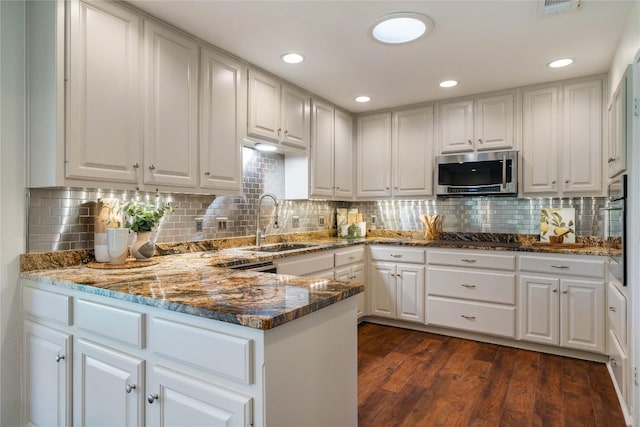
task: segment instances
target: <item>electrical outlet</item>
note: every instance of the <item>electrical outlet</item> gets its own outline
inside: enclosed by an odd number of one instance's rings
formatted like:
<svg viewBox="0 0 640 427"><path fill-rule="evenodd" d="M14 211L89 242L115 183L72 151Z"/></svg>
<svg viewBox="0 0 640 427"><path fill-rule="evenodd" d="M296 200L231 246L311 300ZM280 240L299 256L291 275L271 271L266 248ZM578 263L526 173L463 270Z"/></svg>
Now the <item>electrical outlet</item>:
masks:
<svg viewBox="0 0 640 427"><path fill-rule="evenodd" d="M195 218L195 231L198 232L202 232L203 230L203 218L201 217L197 218Z"/></svg>
<svg viewBox="0 0 640 427"><path fill-rule="evenodd" d="M318 218L318 226L323 227L325 226L325 217L324 215L320 215Z"/></svg>
<svg viewBox="0 0 640 427"><path fill-rule="evenodd" d="M371 217L371 225L376 225L377 221L377 216L372 214Z"/></svg>
<svg viewBox="0 0 640 427"><path fill-rule="evenodd" d="M224 217L218 217L216 218L217 224L217 229L220 231L226 230L227 228L227 226L228 218Z"/></svg>
<svg viewBox="0 0 640 427"><path fill-rule="evenodd" d="M299 221L299 216L292 216L292 228L298 228L300 226Z"/></svg>

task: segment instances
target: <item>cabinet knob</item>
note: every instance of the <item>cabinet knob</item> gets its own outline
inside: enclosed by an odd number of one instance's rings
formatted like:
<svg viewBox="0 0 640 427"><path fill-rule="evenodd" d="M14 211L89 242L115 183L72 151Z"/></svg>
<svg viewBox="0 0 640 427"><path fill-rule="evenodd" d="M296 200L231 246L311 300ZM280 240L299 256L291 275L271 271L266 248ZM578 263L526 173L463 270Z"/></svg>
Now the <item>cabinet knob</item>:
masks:
<svg viewBox="0 0 640 427"><path fill-rule="evenodd" d="M340 187L335 187L336 190L340 190Z"/></svg>
<svg viewBox="0 0 640 427"><path fill-rule="evenodd" d="M57 354L55 358L55 361L58 363L62 360L66 359L65 358L65 356L60 354Z"/></svg>
<svg viewBox="0 0 640 427"><path fill-rule="evenodd" d="M608 163L611 163L615 161L615 158L609 158L608 161Z"/></svg>
<svg viewBox="0 0 640 427"><path fill-rule="evenodd" d="M285 130L284 133L286 135L288 135L289 131L288 133L288 130Z"/></svg>
<svg viewBox="0 0 640 427"><path fill-rule="evenodd" d="M557 293L559 291L557 289L553 289L552 291L553 293Z"/></svg>
<svg viewBox="0 0 640 427"><path fill-rule="evenodd" d="M551 182L554 186L556 184L556 180L554 180Z"/></svg>
<svg viewBox="0 0 640 427"><path fill-rule="evenodd" d="M483 142L483 140L482 139L478 139L478 141L481 145Z"/></svg>
<svg viewBox="0 0 640 427"><path fill-rule="evenodd" d="M615 358L612 357L610 360L610 364L614 366L618 365L617 364L617 360L616 362Z"/></svg>
<svg viewBox="0 0 640 427"><path fill-rule="evenodd" d="M563 290L562 291L563 294L567 294L569 292L566 290L567 289Z"/></svg>
<svg viewBox="0 0 640 427"><path fill-rule="evenodd" d="M210 176L210 172L205 172L204 175L206 176Z"/></svg>
<svg viewBox="0 0 640 427"><path fill-rule="evenodd" d="M565 184L569 184L570 181L569 180L565 180Z"/></svg>
<svg viewBox="0 0 640 427"><path fill-rule="evenodd" d="M280 136L281 132L281 128L278 128L277 131L278 136Z"/></svg>
<svg viewBox="0 0 640 427"><path fill-rule="evenodd" d="M155 166L156 165L152 164L149 166L149 170L153 170L151 171L155 170Z"/></svg>
<svg viewBox="0 0 640 427"><path fill-rule="evenodd" d="M136 384L127 384L125 388L126 393L129 394L134 390L136 389Z"/></svg>
<svg viewBox="0 0 640 427"><path fill-rule="evenodd" d="M614 312L616 312L617 311L615 307L613 306L609 306L609 311Z"/></svg>
<svg viewBox="0 0 640 427"><path fill-rule="evenodd" d="M470 138L468 141L468 144L472 145L473 143L473 142Z"/></svg>
<svg viewBox="0 0 640 427"><path fill-rule="evenodd" d="M131 166L135 169L139 168L139 164L140 163L136 162Z"/></svg>
<svg viewBox="0 0 640 427"><path fill-rule="evenodd" d="M157 400L159 399L159 395L157 394L149 394L147 397L147 402L148 400L149 404L153 404L155 400Z"/></svg>

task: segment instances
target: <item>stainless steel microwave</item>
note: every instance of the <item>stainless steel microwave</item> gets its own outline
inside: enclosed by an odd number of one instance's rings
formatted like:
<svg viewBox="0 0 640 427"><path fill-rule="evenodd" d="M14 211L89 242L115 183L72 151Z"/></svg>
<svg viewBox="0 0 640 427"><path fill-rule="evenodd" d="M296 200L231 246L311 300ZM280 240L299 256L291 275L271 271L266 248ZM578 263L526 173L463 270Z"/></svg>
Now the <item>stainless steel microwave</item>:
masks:
<svg viewBox="0 0 640 427"><path fill-rule="evenodd" d="M518 188L517 184L518 170L518 151L501 151L499 152L487 152L437 156L435 162L436 186L435 191L437 195L506 195L517 194Z"/></svg>

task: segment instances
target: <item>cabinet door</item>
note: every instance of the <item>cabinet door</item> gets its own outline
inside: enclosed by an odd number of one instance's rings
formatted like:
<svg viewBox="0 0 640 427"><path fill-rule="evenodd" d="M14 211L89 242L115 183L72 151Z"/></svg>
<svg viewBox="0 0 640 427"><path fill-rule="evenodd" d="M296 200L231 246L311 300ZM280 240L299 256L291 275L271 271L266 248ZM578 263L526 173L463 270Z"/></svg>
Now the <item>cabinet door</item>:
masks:
<svg viewBox="0 0 640 427"><path fill-rule="evenodd" d="M473 138L474 136L473 119L473 101L470 100L439 104L439 123L440 149L441 153L467 152L474 150Z"/></svg>
<svg viewBox="0 0 640 427"><path fill-rule="evenodd" d="M357 197L382 197L391 195L391 113L382 113L358 118L358 131L357 135L358 141L357 159L358 163L357 172Z"/></svg>
<svg viewBox="0 0 640 427"><path fill-rule="evenodd" d="M67 111L68 115L66 162L66 178L129 182L138 182L137 165L142 164L140 130L140 96L139 79L140 73L138 49L139 37L139 17L128 10L110 2L89 2L74 0L69 3L70 17L70 35L68 95Z"/></svg>
<svg viewBox="0 0 640 427"><path fill-rule="evenodd" d="M522 95L523 121L522 160L523 194L549 193L553 194L558 192L558 157L561 153L558 149L558 99L559 91L558 87L548 87L548 88L525 90Z"/></svg>
<svg viewBox="0 0 640 427"><path fill-rule="evenodd" d="M322 197L333 197L334 193L334 177L333 173L334 169L334 110L331 105L314 101L312 108L311 143L311 196Z"/></svg>
<svg viewBox="0 0 640 427"><path fill-rule="evenodd" d="M477 150L509 149L514 147L514 122L513 118L514 102L514 96L512 92L508 94L477 99L475 106L475 118L474 122L475 146Z"/></svg>
<svg viewBox="0 0 640 427"><path fill-rule="evenodd" d="M184 187L197 187L198 79L198 44L193 40L156 24L145 21L146 68L146 130L144 144L144 183Z"/></svg>
<svg viewBox="0 0 640 427"><path fill-rule="evenodd" d="M518 338L522 340L538 342L551 345L559 345L559 298L558 294L559 284L559 280L554 278L527 276L520 276L519 305L520 318Z"/></svg>
<svg viewBox="0 0 640 427"><path fill-rule="evenodd" d="M433 194L433 176L434 110L432 106L418 109L394 113L393 128L393 195L398 196L424 196Z"/></svg>
<svg viewBox="0 0 640 427"><path fill-rule="evenodd" d="M395 264L381 262L379 263L370 263L369 288L371 292L370 306L371 314L382 317L396 318L396 271Z"/></svg>
<svg viewBox="0 0 640 427"><path fill-rule="evenodd" d="M403 320L411 321L421 323L425 323L425 313L424 309L425 297L425 267L410 266L398 264L396 269L397 291L396 297L397 305L397 318Z"/></svg>
<svg viewBox="0 0 640 427"><path fill-rule="evenodd" d="M304 150L307 150L309 143L310 115L310 99L307 94L286 85L282 85L282 110L281 114L282 122L282 128L281 141L283 145Z"/></svg>
<svg viewBox="0 0 640 427"><path fill-rule="evenodd" d="M26 320L24 326L24 398L24 420L27 426L72 426L71 414L72 394L72 354L71 349L73 336Z"/></svg>
<svg viewBox="0 0 640 427"><path fill-rule="evenodd" d="M561 330L560 337L562 346L594 352L605 353L605 319L604 282L562 279L561 284Z"/></svg>
<svg viewBox="0 0 640 427"><path fill-rule="evenodd" d="M353 139L353 120L351 116L339 110L335 110L335 114L334 123L335 127L334 138L334 183L335 187L334 192L335 198L340 199L351 199L354 195L354 190L353 185L354 179L353 150L354 152Z"/></svg>
<svg viewBox="0 0 640 427"><path fill-rule="evenodd" d="M611 104L609 108L609 126L608 157L608 175L611 179L626 169L626 75L622 79L616 91L613 96Z"/></svg>
<svg viewBox="0 0 640 427"><path fill-rule="evenodd" d="M85 426L144 426L144 361L133 356L80 338L77 343L76 392L76 401L79 405L76 411L76 420L78 425Z"/></svg>
<svg viewBox="0 0 640 427"><path fill-rule="evenodd" d="M248 133L253 136L265 138L276 142L280 140L281 130L281 102L280 98L281 94L281 87L280 82L260 73L250 69L248 73L249 77L248 96L249 109L248 126Z"/></svg>
<svg viewBox="0 0 640 427"><path fill-rule="evenodd" d="M357 295L358 300L357 303L357 316L360 317L368 314L367 307L366 288L366 284L365 263L359 263L355 264L351 267L351 277L350 281L357 282L361 283L365 285L365 292L361 293Z"/></svg>
<svg viewBox="0 0 640 427"><path fill-rule="evenodd" d="M602 80L579 83L565 86L563 96L563 130L562 155L560 159L563 172L563 193L602 193L602 187L603 152L602 139Z"/></svg>
<svg viewBox="0 0 640 427"><path fill-rule="evenodd" d="M242 157L241 146L243 134L243 124L245 120L245 108L243 84L243 66L239 62L203 47L201 51L200 67L201 71L200 141L201 164L200 171L200 187L210 189L220 189L231 193L240 194L242 190Z"/></svg>
<svg viewBox="0 0 640 427"><path fill-rule="evenodd" d="M211 383L156 365L149 372L147 384L147 425L164 427L205 426L244 427L251 425L253 421L252 412L252 399L247 397L219 387Z"/></svg>

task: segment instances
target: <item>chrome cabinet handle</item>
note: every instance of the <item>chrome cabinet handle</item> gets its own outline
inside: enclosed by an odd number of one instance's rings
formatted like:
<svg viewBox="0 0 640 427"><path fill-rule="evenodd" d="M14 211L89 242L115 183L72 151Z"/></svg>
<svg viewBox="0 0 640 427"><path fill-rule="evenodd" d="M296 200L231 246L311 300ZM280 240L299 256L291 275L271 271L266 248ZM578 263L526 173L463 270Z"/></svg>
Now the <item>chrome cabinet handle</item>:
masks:
<svg viewBox="0 0 640 427"><path fill-rule="evenodd" d="M570 181L569 180L565 180L565 184L568 184Z"/></svg>
<svg viewBox="0 0 640 427"><path fill-rule="evenodd" d="M390 187L385 187L385 190L390 190Z"/></svg>
<svg viewBox="0 0 640 427"><path fill-rule="evenodd" d="M355 256L349 256L348 259L351 260L355 259Z"/></svg>
<svg viewBox="0 0 640 427"><path fill-rule="evenodd" d="M210 172L205 172L204 175L206 176L210 176Z"/></svg>
<svg viewBox="0 0 640 427"><path fill-rule="evenodd" d="M281 128L278 128L277 131L278 136L282 135L281 134Z"/></svg>
<svg viewBox="0 0 640 427"><path fill-rule="evenodd" d="M56 355L55 360L58 364L61 360L64 360L66 358L65 355L57 354Z"/></svg>
<svg viewBox="0 0 640 427"><path fill-rule="evenodd" d="M394 258L400 258L403 256L400 254L391 254L390 256Z"/></svg>
<svg viewBox="0 0 640 427"><path fill-rule="evenodd" d="M554 186L556 184L556 180L553 180L552 183Z"/></svg>
<svg viewBox="0 0 640 427"><path fill-rule="evenodd" d="M461 317L466 319L469 320L475 320L476 318L475 316L461 315Z"/></svg>
<svg viewBox="0 0 640 427"><path fill-rule="evenodd" d="M562 290L563 295L564 294L567 294L569 292L566 290Z"/></svg>
<svg viewBox="0 0 640 427"><path fill-rule="evenodd" d="M557 289L553 289L552 291L553 293L557 293L559 291Z"/></svg>
<svg viewBox="0 0 640 427"><path fill-rule="evenodd" d="M149 404L153 404L155 400L157 400L159 399L159 395L157 394L149 394L147 397L147 402L148 400Z"/></svg>
<svg viewBox="0 0 640 427"><path fill-rule="evenodd" d="M473 263L477 262L476 261L475 259L461 259L462 262Z"/></svg>
<svg viewBox="0 0 640 427"><path fill-rule="evenodd" d="M152 164L149 166L149 170L155 170L155 166L156 165Z"/></svg>
<svg viewBox="0 0 640 427"><path fill-rule="evenodd" d="M481 144L483 144L483 140L482 139L478 139L478 142Z"/></svg>
<svg viewBox="0 0 640 427"><path fill-rule="evenodd" d="M461 286L467 288L471 289L472 288L476 288L476 285L470 284L461 284Z"/></svg>
<svg viewBox="0 0 640 427"><path fill-rule="evenodd" d="M473 143L474 142L470 139L469 138L468 142L471 146Z"/></svg>
<svg viewBox="0 0 640 427"><path fill-rule="evenodd" d="M139 168L139 164L140 163L136 162L134 163L133 163L132 167L135 169Z"/></svg>
<svg viewBox="0 0 640 427"><path fill-rule="evenodd" d="M609 158L608 161L608 163L611 163L615 161L615 158Z"/></svg>
<svg viewBox="0 0 640 427"><path fill-rule="evenodd" d="M134 390L136 389L136 384L127 384L125 388L126 393L129 394Z"/></svg>
<svg viewBox="0 0 640 427"><path fill-rule="evenodd" d="M551 265L552 268L562 269L566 269L570 268L569 266L561 265Z"/></svg>
<svg viewBox="0 0 640 427"><path fill-rule="evenodd" d="M615 358L611 358L610 361L611 365L616 366L617 364L617 360L616 362Z"/></svg>
<svg viewBox="0 0 640 427"><path fill-rule="evenodd" d="M613 306L609 306L609 311L614 312L618 311L617 310L616 307Z"/></svg>
<svg viewBox="0 0 640 427"><path fill-rule="evenodd" d="M288 135L289 131L288 133L288 130L285 130L284 133L286 135Z"/></svg>
<svg viewBox="0 0 640 427"><path fill-rule="evenodd" d="M337 190L340 190L340 187L333 187Z"/></svg>

